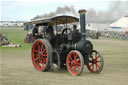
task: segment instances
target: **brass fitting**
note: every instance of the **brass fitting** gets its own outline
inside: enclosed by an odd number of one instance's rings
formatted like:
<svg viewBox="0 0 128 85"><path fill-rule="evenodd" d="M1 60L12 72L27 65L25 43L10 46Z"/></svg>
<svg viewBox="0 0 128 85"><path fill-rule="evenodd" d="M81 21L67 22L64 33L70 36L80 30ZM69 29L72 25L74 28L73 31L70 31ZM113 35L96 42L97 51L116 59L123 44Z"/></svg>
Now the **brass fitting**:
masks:
<svg viewBox="0 0 128 85"><path fill-rule="evenodd" d="M82 9L78 11L80 14L85 14L87 11L84 9Z"/></svg>

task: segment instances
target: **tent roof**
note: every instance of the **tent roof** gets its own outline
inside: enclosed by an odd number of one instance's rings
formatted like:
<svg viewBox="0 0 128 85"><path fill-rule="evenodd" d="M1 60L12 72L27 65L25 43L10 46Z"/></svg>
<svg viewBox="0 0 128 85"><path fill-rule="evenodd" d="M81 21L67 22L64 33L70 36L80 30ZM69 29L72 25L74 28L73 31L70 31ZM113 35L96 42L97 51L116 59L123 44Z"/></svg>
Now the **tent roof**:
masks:
<svg viewBox="0 0 128 85"><path fill-rule="evenodd" d="M126 16L124 17L123 17L111 24L109 25L112 27L128 27L128 17Z"/></svg>

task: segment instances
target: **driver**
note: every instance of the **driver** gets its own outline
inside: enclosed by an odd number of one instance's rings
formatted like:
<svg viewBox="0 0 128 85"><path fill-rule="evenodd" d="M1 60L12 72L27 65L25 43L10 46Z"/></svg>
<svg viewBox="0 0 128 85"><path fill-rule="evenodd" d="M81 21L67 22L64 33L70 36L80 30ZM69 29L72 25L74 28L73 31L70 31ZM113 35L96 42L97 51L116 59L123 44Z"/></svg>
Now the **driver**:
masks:
<svg viewBox="0 0 128 85"><path fill-rule="evenodd" d="M41 38L41 34L40 36L38 32L39 27L40 26L36 25L33 30L32 33L33 37L37 39L37 38Z"/></svg>
<svg viewBox="0 0 128 85"><path fill-rule="evenodd" d="M48 26L47 30L46 28L46 33L52 35L54 34L53 28L53 24L51 22Z"/></svg>
<svg viewBox="0 0 128 85"><path fill-rule="evenodd" d="M73 30L77 30L77 25L75 23L73 26Z"/></svg>
<svg viewBox="0 0 128 85"><path fill-rule="evenodd" d="M54 40L55 42L55 39L54 36L55 38L54 33L53 24L51 23L50 22L46 30L46 34L48 34L48 39L49 39L52 46L56 45L55 44Z"/></svg>

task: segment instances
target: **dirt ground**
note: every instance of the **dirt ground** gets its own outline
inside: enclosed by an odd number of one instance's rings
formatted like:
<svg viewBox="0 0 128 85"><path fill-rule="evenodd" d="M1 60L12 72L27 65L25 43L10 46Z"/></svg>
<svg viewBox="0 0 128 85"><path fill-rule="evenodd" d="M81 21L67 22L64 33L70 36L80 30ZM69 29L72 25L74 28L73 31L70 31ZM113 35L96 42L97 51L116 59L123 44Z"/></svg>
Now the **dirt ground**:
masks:
<svg viewBox="0 0 128 85"><path fill-rule="evenodd" d="M31 58L31 48L22 48L24 47L18 48L7 48L9 47L0 48L0 81L1 85L128 85L128 41L113 40L109 40L101 39L99 40L91 40L94 45L94 49L96 49L100 51L104 57L104 67L103 71L99 74L94 74L89 72L85 66L83 73L79 76L73 76L71 75L67 72L68 71L63 69L57 72L52 71L54 70L50 70L47 72L40 72L35 69L32 63Z"/></svg>

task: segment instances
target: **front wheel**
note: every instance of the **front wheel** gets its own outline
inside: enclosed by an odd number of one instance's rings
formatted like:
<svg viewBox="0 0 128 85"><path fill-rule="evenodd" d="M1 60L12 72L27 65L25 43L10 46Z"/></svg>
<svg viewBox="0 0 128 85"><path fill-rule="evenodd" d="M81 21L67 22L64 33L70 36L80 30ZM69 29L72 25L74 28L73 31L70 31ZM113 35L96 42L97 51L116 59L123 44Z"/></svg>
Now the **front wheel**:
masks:
<svg viewBox="0 0 128 85"><path fill-rule="evenodd" d="M81 75L79 74L83 71L84 65L84 60L82 55L79 51L75 50L71 51L67 56L67 58L66 62L67 68L69 73L76 76L79 75Z"/></svg>
<svg viewBox="0 0 128 85"><path fill-rule="evenodd" d="M101 55L98 51L94 50L92 50L92 52L88 57L87 67L90 72L95 73L100 73L102 71L104 64L104 59L102 55L101 57Z"/></svg>

